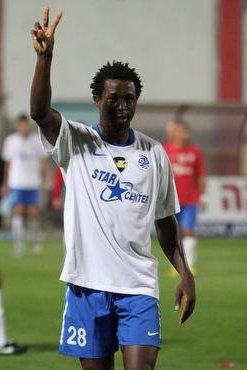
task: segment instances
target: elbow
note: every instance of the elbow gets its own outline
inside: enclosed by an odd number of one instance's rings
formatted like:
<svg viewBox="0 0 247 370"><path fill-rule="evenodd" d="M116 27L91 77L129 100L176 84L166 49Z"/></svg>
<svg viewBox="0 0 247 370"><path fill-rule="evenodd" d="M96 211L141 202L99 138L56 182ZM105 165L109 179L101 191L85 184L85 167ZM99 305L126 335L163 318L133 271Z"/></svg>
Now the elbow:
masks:
<svg viewBox="0 0 247 370"><path fill-rule="evenodd" d="M38 109L32 108L31 106L30 115L32 119L33 120L40 126L46 121L47 113Z"/></svg>
<svg viewBox="0 0 247 370"><path fill-rule="evenodd" d="M43 103L38 103L31 95L30 104L30 117L39 125L43 123L46 119L49 113L49 108Z"/></svg>
<svg viewBox="0 0 247 370"><path fill-rule="evenodd" d="M40 120L41 117L42 119L43 114L36 109L31 108L30 113L31 118L38 123Z"/></svg>
<svg viewBox="0 0 247 370"><path fill-rule="evenodd" d="M36 122L37 122L38 117L36 112L31 110L30 112L30 116L32 119L33 120Z"/></svg>

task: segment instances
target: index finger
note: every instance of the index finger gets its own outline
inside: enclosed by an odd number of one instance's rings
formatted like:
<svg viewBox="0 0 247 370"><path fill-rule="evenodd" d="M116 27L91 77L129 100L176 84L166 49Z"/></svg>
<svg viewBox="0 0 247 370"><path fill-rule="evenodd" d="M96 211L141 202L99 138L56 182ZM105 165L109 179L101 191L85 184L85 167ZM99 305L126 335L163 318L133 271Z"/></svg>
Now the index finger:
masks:
<svg viewBox="0 0 247 370"><path fill-rule="evenodd" d="M49 21L49 8L47 5L44 9L43 21L43 25L44 29L46 27L48 27Z"/></svg>
<svg viewBox="0 0 247 370"><path fill-rule="evenodd" d="M59 11L55 19L50 28L51 28L51 32L52 34L54 33L56 28L60 21L63 15L63 12L61 11Z"/></svg>

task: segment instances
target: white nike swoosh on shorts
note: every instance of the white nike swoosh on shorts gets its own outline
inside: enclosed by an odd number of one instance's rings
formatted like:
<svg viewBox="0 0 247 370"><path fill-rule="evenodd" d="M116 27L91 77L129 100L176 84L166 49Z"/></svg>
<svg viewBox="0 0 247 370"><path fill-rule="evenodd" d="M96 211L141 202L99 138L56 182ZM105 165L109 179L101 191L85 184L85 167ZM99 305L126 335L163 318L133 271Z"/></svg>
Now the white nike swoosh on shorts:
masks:
<svg viewBox="0 0 247 370"><path fill-rule="evenodd" d="M159 332L152 332L148 331L148 336L160 335L159 334Z"/></svg>

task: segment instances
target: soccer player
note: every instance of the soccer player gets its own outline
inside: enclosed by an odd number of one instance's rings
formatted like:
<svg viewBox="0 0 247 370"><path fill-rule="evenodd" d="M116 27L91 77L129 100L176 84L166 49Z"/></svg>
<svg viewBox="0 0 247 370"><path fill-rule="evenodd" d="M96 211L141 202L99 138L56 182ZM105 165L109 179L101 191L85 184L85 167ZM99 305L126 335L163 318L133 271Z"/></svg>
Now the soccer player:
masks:
<svg viewBox="0 0 247 370"><path fill-rule="evenodd" d="M165 133L166 143L166 147L170 146L168 145L173 145L173 137L174 131L176 124L174 120L170 120L172 121L168 121L165 126Z"/></svg>
<svg viewBox="0 0 247 370"><path fill-rule="evenodd" d="M179 323L184 323L192 313L195 303L194 279L185 261L183 250L179 238L177 223L174 215L179 209L172 172L167 158L161 144L139 132L132 129L130 125L142 87L140 78L134 69L121 62L106 63L96 74L91 85L93 99L99 110L99 124L89 127L76 122L69 121L51 107L50 70L53 56L54 32L62 16L60 11L53 23L49 26L49 7L44 10L43 24L36 22L32 34L33 44L37 55L37 59L31 92L31 115L39 126L42 141L46 151L50 153L62 170L66 188L64 212L65 242L67 251L61 279L67 283L60 344L60 353L80 358L83 370L114 370L114 353L120 345L122 351L125 370L150 370L154 369L158 351L161 345L161 334L158 295L157 262L151 252L150 229L154 218L161 248L181 275L181 281L177 289L175 308L179 309L183 297L184 306Z"/></svg>
<svg viewBox="0 0 247 370"><path fill-rule="evenodd" d="M175 179L181 210L177 217L179 223L182 231L184 249L191 270L195 275L196 271L195 265L197 257L196 252L196 247L197 241L195 235L195 229L199 203L203 202L205 190L205 178L206 172L204 158L202 153L198 146L195 145L190 142L190 130L188 124L183 121L178 121L173 123L173 129L172 140L164 143L164 147L171 162Z"/></svg>
<svg viewBox="0 0 247 370"><path fill-rule="evenodd" d="M30 119L25 115L21 115L16 119L17 132L10 135L4 140L2 157L5 162L4 176L2 190L2 195L6 195L10 192L12 207L12 217L11 224L14 243L14 250L16 255L23 255L23 242L25 234L24 225L24 218L27 217L29 234L32 245L33 251L39 251L39 226L38 222L39 208L39 194L42 176L42 166L47 169L49 164L40 144L39 139L37 134L32 133Z"/></svg>
<svg viewBox="0 0 247 370"><path fill-rule="evenodd" d="M13 355L24 353L27 349L28 348L25 346L19 345L12 340L7 337L6 333L5 322L4 311L2 293L2 277L0 273L0 355L6 355L4 356Z"/></svg>

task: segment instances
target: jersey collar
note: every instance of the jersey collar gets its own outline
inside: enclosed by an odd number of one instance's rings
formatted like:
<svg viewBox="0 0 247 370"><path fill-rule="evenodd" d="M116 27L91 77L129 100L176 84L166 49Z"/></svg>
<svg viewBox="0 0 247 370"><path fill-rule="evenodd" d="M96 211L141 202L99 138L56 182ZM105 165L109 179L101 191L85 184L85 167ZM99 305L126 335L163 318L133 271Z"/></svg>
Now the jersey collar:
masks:
<svg viewBox="0 0 247 370"><path fill-rule="evenodd" d="M93 130L94 130L98 133L102 140L112 145L116 146L125 147L123 146L128 146L133 144L135 140L135 134L133 129L131 127L129 130L129 137L127 142L123 144L118 144L114 142L109 141L108 139L104 137L101 131L99 123L91 126Z"/></svg>

